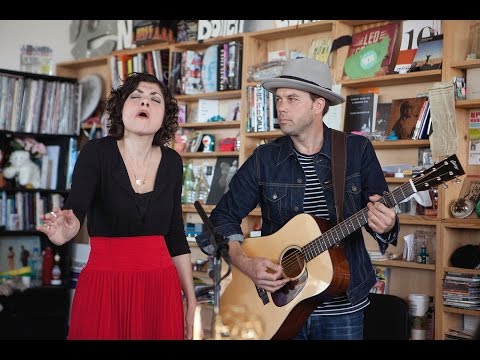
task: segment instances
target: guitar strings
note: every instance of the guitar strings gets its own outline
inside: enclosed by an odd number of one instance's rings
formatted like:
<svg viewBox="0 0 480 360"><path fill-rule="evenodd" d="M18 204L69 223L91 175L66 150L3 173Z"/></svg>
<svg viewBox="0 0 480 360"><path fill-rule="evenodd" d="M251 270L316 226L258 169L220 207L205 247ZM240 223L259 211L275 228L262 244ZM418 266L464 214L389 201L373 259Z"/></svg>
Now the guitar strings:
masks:
<svg viewBox="0 0 480 360"><path fill-rule="evenodd" d="M342 230L342 224L352 222L354 217L360 225L358 229L353 229L356 231L368 222L366 216L367 208L363 208L363 209L335 226L308 243L299 250L291 254L287 255L281 263L284 269L290 271L298 267L297 264L303 262L306 257L305 252L316 250L322 250L317 255L325 251L340 240L343 239L338 236L336 238L333 234L334 230L338 227ZM391 195L396 205L399 201L396 200L396 195L402 195L404 199L416 192L411 187L409 181L401 186L386 194L378 201L381 201L386 205L384 200L385 196ZM437 177L441 178L449 172L432 176L432 171L428 173L422 173L420 176L410 179L414 185L418 185L425 182L426 187L431 187L426 181L432 178ZM406 196L403 190L404 186L411 189L412 193ZM444 167L447 162L445 161L436 170L434 166L429 170L438 171ZM333 244L324 247L320 246L327 241L332 239L333 236ZM365 222L361 224L358 217L362 212ZM347 225L343 226L347 233L347 236L351 234L348 229ZM422 191L415 186L415 190ZM319 245L315 244L320 241Z"/></svg>

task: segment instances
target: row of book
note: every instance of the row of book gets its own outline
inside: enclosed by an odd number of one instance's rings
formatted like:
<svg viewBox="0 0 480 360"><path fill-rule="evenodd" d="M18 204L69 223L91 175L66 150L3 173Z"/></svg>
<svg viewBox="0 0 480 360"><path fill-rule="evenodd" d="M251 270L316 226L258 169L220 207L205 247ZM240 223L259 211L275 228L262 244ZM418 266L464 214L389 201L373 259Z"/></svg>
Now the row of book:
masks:
<svg viewBox="0 0 480 360"><path fill-rule="evenodd" d="M43 79L30 78L19 75L0 74L0 130L19 132L51 134L78 134L80 123L80 104L82 85L75 82L57 81L47 81Z"/></svg>
<svg viewBox="0 0 480 360"><path fill-rule="evenodd" d="M230 90L237 90L241 88L241 81L243 44L238 41L232 41L227 43L212 45L203 51L188 50L183 52L172 52L172 65L170 89L175 94L196 94Z"/></svg>
<svg viewBox="0 0 480 360"><path fill-rule="evenodd" d="M277 114L274 102L274 95L266 90L260 85L255 86L247 86L246 90L247 92L247 114L248 114L246 130L248 132L253 132L272 131L280 128L279 126Z"/></svg>
<svg viewBox="0 0 480 360"><path fill-rule="evenodd" d="M427 96L422 96L410 98L393 99L391 103L378 103L379 93L370 92L349 95L346 97L344 127L344 132L354 132L363 134L374 133L378 133L386 136L393 135L392 130L398 139L428 139L429 135L432 131L430 112L430 104Z"/></svg>
<svg viewBox="0 0 480 360"><path fill-rule="evenodd" d="M130 54L121 54L113 57L111 62L112 68L112 83L115 89L127 75L133 72L145 72L153 75L168 85L169 70L168 72L169 64L169 50L153 50L151 51L143 52L132 55Z"/></svg>
<svg viewBox="0 0 480 360"><path fill-rule="evenodd" d="M63 196L57 193L48 194L37 192L22 192L8 193L4 191L0 191L0 228L2 227L8 231L31 231L35 230L35 226L42 223L39 216L50 211L54 207L62 208L63 204Z"/></svg>

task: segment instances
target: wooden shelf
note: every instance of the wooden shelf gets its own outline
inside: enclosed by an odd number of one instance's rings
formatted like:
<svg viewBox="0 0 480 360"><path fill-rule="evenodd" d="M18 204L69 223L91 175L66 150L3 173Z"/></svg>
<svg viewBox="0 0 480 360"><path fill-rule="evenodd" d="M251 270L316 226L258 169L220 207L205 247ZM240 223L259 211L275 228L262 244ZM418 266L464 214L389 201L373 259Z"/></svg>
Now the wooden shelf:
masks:
<svg viewBox="0 0 480 360"><path fill-rule="evenodd" d="M472 99L470 100L456 100L455 105L458 108L463 108L467 109L476 108L480 108L480 99Z"/></svg>
<svg viewBox="0 0 480 360"><path fill-rule="evenodd" d="M409 262L401 260L386 260L380 261L376 260L372 260L372 264L379 266L396 267L401 268L418 269L423 270L434 271L435 269L435 264L421 264L414 262Z"/></svg>
<svg viewBox="0 0 480 360"><path fill-rule="evenodd" d="M422 225L435 226L440 221L435 217L428 216L422 215L413 215L399 214L399 219L401 224L418 225Z"/></svg>
<svg viewBox="0 0 480 360"><path fill-rule="evenodd" d="M425 82L430 82L441 81L441 70L430 70L428 71L420 71L411 73L401 74L393 74L375 77L371 78L351 80L343 80L339 82L342 86L352 88L372 87L397 85L418 83Z"/></svg>
<svg viewBox="0 0 480 360"><path fill-rule="evenodd" d="M112 55L121 55L119 54L128 55L135 55L139 53L150 52L148 51L156 50L160 50L169 49L169 45L170 45L167 41L163 40L157 40L145 45L141 45L137 47L130 49L125 49L112 52Z"/></svg>
<svg viewBox="0 0 480 360"><path fill-rule="evenodd" d="M251 211L249 215L254 216L261 216L261 209L257 207L256 209L255 207L255 209Z"/></svg>
<svg viewBox="0 0 480 360"><path fill-rule="evenodd" d="M249 132L245 134L245 136L250 138L265 139L271 139L279 137L284 135L280 130L276 130L274 131L252 132Z"/></svg>
<svg viewBox="0 0 480 360"><path fill-rule="evenodd" d="M183 152L179 153L182 157L183 158L211 158L224 157L235 156L239 156L239 152L238 151L228 152L221 152L215 151L217 152Z"/></svg>
<svg viewBox="0 0 480 360"><path fill-rule="evenodd" d="M182 211L186 213L197 213L197 211L194 205L192 204L182 204ZM207 205L205 204L201 206L203 207L203 208L206 213L210 213L213 209L216 206L214 205Z"/></svg>
<svg viewBox="0 0 480 360"><path fill-rule="evenodd" d="M387 184L402 184L407 182L412 178L410 177L399 178L397 177L385 177Z"/></svg>
<svg viewBox="0 0 480 360"><path fill-rule="evenodd" d="M258 40L270 41L284 39L290 37L299 37L320 32L325 32L332 31L334 23L335 21L323 20L316 22L307 24L303 24L295 26L291 26L282 28L278 28L273 30L265 30L249 33L249 37L250 36Z"/></svg>
<svg viewBox="0 0 480 360"><path fill-rule="evenodd" d="M430 147L430 143L428 139L426 140L407 140L385 141L373 141L372 144L375 149L379 149L412 148L417 148Z"/></svg>
<svg viewBox="0 0 480 360"><path fill-rule="evenodd" d="M243 42L243 34L233 34L235 35L230 35L219 37L214 38L210 38L200 41L192 40L194 41L188 41L177 43L172 44L174 51L197 50L204 49L212 45L219 44L227 43L233 41L238 41Z"/></svg>
<svg viewBox="0 0 480 360"><path fill-rule="evenodd" d="M463 314L466 315L480 316L480 310L474 310L458 308L445 305L443 305L443 311L447 313Z"/></svg>
<svg viewBox="0 0 480 360"><path fill-rule="evenodd" d="M476 230L480 229L480 219L478 218L474 218L458 219L450 218L448 219L444 219L442 220L442 224L447 228L467 229L471 229Z"/></svg>
<svg viewBox="0 0 480 360"><path fill-rule="evenodd" d="M460 273L476 275L480 275L480 269L471 269L461 268L455 267L447 266L442 269L446 272L449 272Z"/></svg>
<svg viewBox="0 0 480 360"><path fill-rule="evenodd" d="M183 204L182 207L182 211L186 213L197 213L197 211L193 204ZM215 207L215 205L202 205L202 206L206 213L211 213L211 212ZM260 208L256 208L250 212L249 215L252 216L261 216L261 210Z"/></svg>
<svg viewBox="0 0 480 360"><path fill-rule="evenodd" d="M350 26L358 26L374 24L379 23L385 21L389 21L387 20L339 20L339 22Z"/></svg>
<svg viewBox="0 0 480 360"><path fill-rule="evenodd" d="M453 68L460 69L461 69L480 68L480 59L476 59L474 60L466 60L452 63L450 66Z"/></svg>
<svg viewBox="0 0 480 360"><path fill-rule="evenodd" d="M93 58L86 58L75 60L62 62L56 65L63 68L68 68L74 70L82 69L86 66L91 67L102 65L107 65L110 57L110 55L106 55L104 56L100 56Z"/></svg>
<svg viewBox="0 0 480 360"><path fill-rule="evenodd" d="M174 95L178 102L192 102L197 101L200 99L229 99L240 98L243 90L229 90L227 91L215 92L207 93L203 93L191 95Z"/></svg>
<svg viewBox="0 0 480 360"><path fill-rule="evenodd" d="M65 196L69 194L69 190L54 190L50 189L30 188L16 187L14 188L0 188L0 192L4 191L8 193L24 192L25 193L34 193L38 192L44 194L59 194Z"/></svg>
<svg viewBox="0 0 480 360"><path fill-rule="evenodd" d="M240 121L235 121L227 120L229 121L209 122L203 122L183 123L179 124L180 129L181 128L185 128L204 129L213 129L234 128L240 128Z"/></svg>

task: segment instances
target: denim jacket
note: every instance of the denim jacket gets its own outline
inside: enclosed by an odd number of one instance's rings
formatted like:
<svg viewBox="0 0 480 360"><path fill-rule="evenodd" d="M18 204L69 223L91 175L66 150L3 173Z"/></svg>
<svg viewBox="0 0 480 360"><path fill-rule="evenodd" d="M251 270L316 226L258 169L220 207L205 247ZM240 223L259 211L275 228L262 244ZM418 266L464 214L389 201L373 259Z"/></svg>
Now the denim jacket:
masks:
<svg viewBox="0 0 480 360"><path fill-rule="evenodd" d="M229 184L229 191L224 195L210 215L210 219L217 233L230 240L243 240L243 234L240 226L242 219L259 204L261 208L262 218L262 236L270 235L278 230L296 215L303 212L303 204L305 185L305 176L302 168L295 155L292 140L287 136L283 136L268 144L257 147L253 153L242 165ZM380 165L371 142L363 136L347 134L347 159L344 202L344 219L359 211L367 205L369 196L376 194L382 195L388 188ZM367 297L370 290L375 283L375 275L370 258L366 249L361 229L342 239L350 271L350 283L347 290L347 295L351 303L355 304ZM331 137L332 130L324 124L324 143L322 149L314 158L315 169L322 184L331 224L336 224L336 211L332 184L331 161L332 146ZM377 235L366 224L365 229L377 240L380 251L384 253L389 243L396 245L399 228L398 217L395 226L389 234ZM204 233L196 237L200 247L208 245L210 241L208 234Z"/></svg>

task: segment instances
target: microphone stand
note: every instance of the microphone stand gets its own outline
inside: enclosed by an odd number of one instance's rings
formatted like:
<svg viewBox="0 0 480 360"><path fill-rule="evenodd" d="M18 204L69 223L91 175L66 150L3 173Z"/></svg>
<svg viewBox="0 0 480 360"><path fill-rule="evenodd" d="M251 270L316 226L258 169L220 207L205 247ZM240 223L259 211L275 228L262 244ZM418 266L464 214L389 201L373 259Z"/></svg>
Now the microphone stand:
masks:
<svg viewBox="0 0 480 360"><path fill-rule="evenodd" d="M200 202L198 200L193 203L196 209L206 227L207 231L210 236L210 242L214 250L212 254L213 256L213 277L211 273L210 276L213 280L214 284L214 309L212 322L213 326L213 335L216 336L216 332L217 320L219 316L220 292L221 287L220 286L221 281L229 275L231 271L231 260L229 254L229 250L228 239L219 234L214 231L214 227L204 210ZM224 259L228 266L227 272L223 277L221 276L222 258Z"/></svg>

